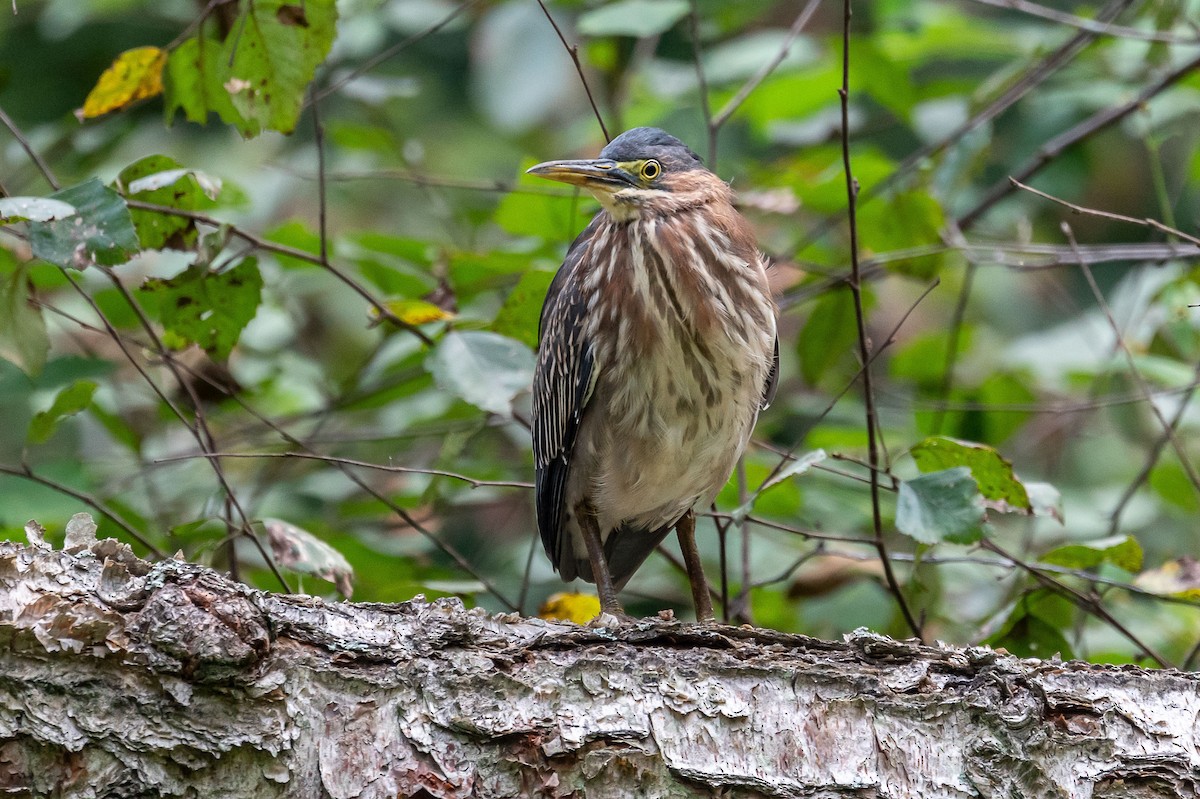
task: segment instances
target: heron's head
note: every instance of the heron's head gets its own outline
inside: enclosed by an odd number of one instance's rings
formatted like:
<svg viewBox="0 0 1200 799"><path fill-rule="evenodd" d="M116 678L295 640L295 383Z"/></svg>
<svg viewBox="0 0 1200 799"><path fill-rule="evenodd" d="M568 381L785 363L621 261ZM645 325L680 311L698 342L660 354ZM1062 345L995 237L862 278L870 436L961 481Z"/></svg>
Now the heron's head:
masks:
<svg viewBox="0 0 1200 799"><path fill-rule="evenodd" d="M644 213L663 213L704 200L712 191L727 192L727 187L718 177L706 169L701 159L680 140L657 128L639 127L622 133L604 148L597 159L554 161L539 164L526 171L530 174L583 187L593 194L606 210L617 220L627 220Z"/></svg>

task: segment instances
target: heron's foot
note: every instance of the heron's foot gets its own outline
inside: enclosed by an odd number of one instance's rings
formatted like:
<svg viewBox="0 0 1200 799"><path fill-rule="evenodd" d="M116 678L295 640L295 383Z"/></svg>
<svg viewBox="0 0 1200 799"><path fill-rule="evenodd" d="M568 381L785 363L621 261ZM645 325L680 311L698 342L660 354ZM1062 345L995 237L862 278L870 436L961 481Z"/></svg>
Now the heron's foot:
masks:
<svg viewBox="0 0 1200 799"><path fill-rule="evenodd" d="M626 626L632 624L637 620L623 611L620 607L603 610L586 625L591 628L614 628Z"/></svg>

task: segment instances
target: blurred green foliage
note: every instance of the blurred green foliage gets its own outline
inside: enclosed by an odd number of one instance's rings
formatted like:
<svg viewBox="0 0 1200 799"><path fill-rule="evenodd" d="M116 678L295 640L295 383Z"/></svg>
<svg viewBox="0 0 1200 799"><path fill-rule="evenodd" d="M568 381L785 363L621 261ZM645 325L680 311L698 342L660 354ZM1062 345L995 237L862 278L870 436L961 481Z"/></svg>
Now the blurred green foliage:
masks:
<svg viewBox="0 0 1200 799"><path fill-rule="evenodd" d="M330 593L354 576L355 599L386 601L453 594L490 608L532 610L562 587L534 539L527 391L540 304L567 245L598 207L591 199L522 175L532 162L593 154L605 143L587 91L611 131L652 123L681 136L733 184L775 267L783 343L783 385L738 473L699 532L712 575L724 561L730 608L762 625L832 637L860 625L909 634L882 574L864 462L867 441L855 316L849 290L848 204L840 143L841 3L823 2L799 29L800 4L770 0L564 0L546 5L579 57L586 84L536 1L235 0L225 3L123 0L20 0L0 31L0 107L13 121L0 131L0 191L0 248L0 534L19 539L29 517L57 531L81 508L144 554L185 553L265 588ZM1192 665L1200 629L1198 410L1192 400L1200 359L1200 250L1194 244L1200 205L1200 79L1196 0L1056 4L1066 22L970 2L881 0L855 4L847 102L864 294L883 457L882 539L907 602L930 638L998 645L1022 654ZM147 46L168 50L162 94L80 123L72 113L125 51ZM651 558L625 593L632 612L690 607L684 576L664 558ZM1076 212L1008 184L1009 174L1070 203L1133 217L1133 221ZM1098 34L1096 19L1115 10L1117 30ZM1093 269L1104 303L1092 292L1080 263Z"/></svg>

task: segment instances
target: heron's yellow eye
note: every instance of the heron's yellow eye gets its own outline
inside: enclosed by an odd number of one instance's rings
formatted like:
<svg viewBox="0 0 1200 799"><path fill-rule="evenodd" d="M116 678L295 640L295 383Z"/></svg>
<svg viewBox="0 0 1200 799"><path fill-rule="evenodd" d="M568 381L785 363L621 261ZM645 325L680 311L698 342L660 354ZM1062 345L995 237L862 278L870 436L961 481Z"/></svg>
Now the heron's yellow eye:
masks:
<svg viewBox="0 0 1200 799"><path fill-rule="evenodd" d="M650 159L643 163L640 172L642 178L650 182L660 176L662 170L661 165L655 160Z"/></svg>

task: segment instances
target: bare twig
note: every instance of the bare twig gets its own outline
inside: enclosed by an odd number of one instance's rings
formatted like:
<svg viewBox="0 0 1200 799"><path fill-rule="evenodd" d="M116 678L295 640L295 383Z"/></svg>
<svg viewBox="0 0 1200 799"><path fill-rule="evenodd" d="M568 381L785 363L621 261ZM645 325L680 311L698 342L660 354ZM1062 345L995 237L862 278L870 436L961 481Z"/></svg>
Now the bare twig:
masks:
<svg viewBox="0 0 1200 799"><path fill-rule="evenodd" d="M1173 668L1172 664L1110 613L1097 599L1082 592L1067 584L1048 575L1046 570L1039 566L1035 566L1008 552L990 539L985 538L981 542L981 547L1007 559L1047 588L1069 599L1080 608L1105 622L1163 668Z"/></svg>
<svg viewBox="0 0 1200 799"><path fill-rule="evenodd" d="M711 120L710 128L719 130L763 81L772 73L787 56L794 42L820 4L820 0L809 0L794 21L784 42L774 57L755 73L721 109Z"/></svg>
<svg viewBox="0 0 1200 799"><path fill-rule="evenodd" d="M1143 107L1150 100L1200 67L1200 54L1162 76L1125 103L1101 110L1042 145L1032 157L1007 180L997 182L974 207L958 218L958 226L963 229L969 227L998 202L1068 149L1083 140L1113 125Z"/></svg>
<svg viewBox="0 0 1200 799"><path fill-rule="evenodd" d="M141 326L153 345L153 349L163 360L182 392L189 397L193 413L193 423L187 426L201 449L208 452L215 451L217 447L215 438L208 424L203 405L196 393L193 382L185 378L177 360L173 358L144 311L116 274L109 269L103 269L106 275L138 319ZM253 530L250 518L242 506L219 461L209 461L222 492L226 510L226 519L232 534L235 530L252 542L285 592L292 593L291 587L275 562L274 556L267 550ZM230 546L227 553L231 576L240 580L236 551ZM102 314L101 309L88 298L97 314ZM237 515L241 524L235 524L232 519L234 511ZM112 326L105 320L106 327Z"/></svg>
<svg viewBox="0 0 1200 799"><path fill-rule="evenodd" d="M956 227L961 230L971 226L1014 189L1014 183L1028 179L1070 147L1119 121L1143 106L1152 98L1200 66L1200 55L1175 70L1168 73L1124 104L1100 111L1044 144L1032 158L1016 172L1017 177L995 184L974 207L958 218ZM951 323L940 394L947 397L952 389L963 323L977 265L973 262L969 262ZM941 417L937 417L934 427L935 431L940 429Z"/></svg>
<svg viewBox="0 0 1200 799"><path fill-rule="evenodd" d="M854 302L860 358L863 365L862 380L867 430L868 460L871 467L871 488L872 517L875 541L888 585L896 600L907 625L919 639L922 635L921 628L909 607L892 567L884 538L879 487L875 472L879 463L878 420L873 389L871 367L871 349L867 333L858 258L858 238L856 208L857 182L852 173L848 130L849 116L850 33L852 15L851 0L843 0L843 26L842 83L839 93L841 108L841 145L847 195L851 269L849 283Z"/></svg>
<svg viewBox="0 0 1200 799"><path fill-rule="evenodd" d="M475 569L465 557L451 544L442 540L417 520L405 509L371 486L355 472L355 466L334 459L328 461L361 489L396 514L410 527L427 539L438 549L453 560L462 570L477 580L509 610L517 610L517 605L508 599L494 585ZM288 444L308 453L316 455L306 443L294 436L274 421L260 412L241 397L235 394L230 398L260 423L278 435ZM364 464L368 468L377 468L372 464Z"/></svg>
<svg viewBox="0 0 1200 799"><path fill-rule="evenodd" d="M562 31L550 13L543 0L537 0L542 12L553 28L563 46L571 57L592 109L606 142L611 141L611 137L599 110L581 64L578 54L578 45L572 45L568 43Z"/></svg>
<svg viewBox="0 0 1200 799"><path fill-rule="evenodd" d="M973 2L997 8L1012 10L1062 24L1098 35L1172 44L1191 45L1200 44L1200 36L1184 37L1158 31L1145 31L1134 28L1110 24L1077 16L1025 0L973 0Z"/></svg>
<svg viewBox="0 0 1200 799"><path fill-rule="evenodd" d="M708 94L707 80L703 66L702 51L700 39L699 13L698 0L690 0L689 31L692 44L693 58L697 79L697 88L701 112L704 119L708 137L708 148L707 157L709 170L716 171L718 126L713 125L711 109Z"/></svg>
<svg viewBox="0 0 1200 799"><path fill-rule="evenodd" d="M895 343L898 332L921 303L940 283L940 279L935 279L918 297L901 317L888 335L879 346L875 347L866 360L862 362L858 370L844 386L830 400L819 414L805 426L800 435L796 436L796 443L792 446L764 479L757 490L756 495L776 477L789 460L793 459L796 451L807 434L829 414L841 399L859 380L865 373L866 368L889 347Z"/></svg>
<svg viewBox="0 0 1200 799"><path fill-rule="evenodd" d="M1164 224L1152 218L1138 218L1078 205L1033 188L1021 182L1015 178L1010 178L1011 185L1015 188L1023 190L1068 208L1077 214L1105 218L1151 228L1176 236L1194 244L1200 247L1200 238ZM1085 268L1089 262L1080 257L1079 262ZM1074 251L1079 252L1078 247L1072 247Z"/></svg>
<svg viewBox="0 0 1200 799"><path fill-rule="evenodd" d="M1039 59L1026 71L1011 81L1002 93L965 121L938 141L919 148L906 157L886 178L861 193L858 200L861 204L879 197L928 159L959 143L965 136L998 117L1064 66L1096 38L1097 34L1087 31L1080 31L1055 50ZM801 252L812 242L830 230L840 220L840 215L831 214L809 230L796 250ZM1096 21L1101 23L1114 19L1132 4L1134 0L1112 0L1096 14Z"/></svg>
<svg viewBox="0 0 1200 799"><path fill-rule="evenodd" d="M143 536L118 513L94 497L64 484L36 473L27 465L23 464L19 467L0 464L0 473L24 479L47 487L57 492L73 498L83 503L110 520L119 527L128 535L143 546L156 558L164 557L162 552Z"/></svg>
<svg viewBox="0 0 1200 799"><path fill-rule="evenodd" d="M500 180L474 180L424 174L406 170L381 169L377 170L346 170L326 172L326 183L375 180L391 180L409 183L419 186L512 194L568 198L578 196L576 191L518 185L510 181ZM299 171L282 164L270 164L271 167L304 180L316 180L318 176Z"/></svg>
<svg viewBox="0 0 1200 799"><path fill-rule="evenodd" d="M454 472L444 470L380 464L353 459L310 452L289 451L287 452L203 452L166 456L154 459L152 463L163 464L198 459L291 459L310 460L363 468L390 473L427 475L445 477L465 482L473 488L486 487L533 489L533 483L517 481L493 481L474 478Z"/></svg>
<svg viewBox="0 0 1200 799"><path fill-rule="evenodd" d="M1149 477L1167 444L1173 440L1200 383L1200 363L1197 363L1192 383L1186 388L1168 425L1150 448L1142 468L1126 488L1111 512L1109 530L1114 535L1119 529L1121 517L1126 507L1133 497ZM1146 400L1139 396L1136 401L1141 402Z"/></svg>
<svg viewBox="0 0 1200 799"><path fill-rule="evenodd" d="M190 219L196 222L219 228L224 227L234 236L252 245L256 249L277 253L324 267L339 280L352 289L370 305L378 317L412 334L428 346L434 346L434 341L418 327L399 318L392 311L352 277L320 255L296 248L275 243L237 226L226 223L205 214L128 199L125 203L131 208L156 212Z"/></svg>
<svg viewBox="0 0 1200 799"><path fill-rule="evenodd" d="M328 232L326 158L324 127L321 122L320 111L320 100L315 89L315 81L310 104L317 160L318 218L319 254L323 266L329 269L328 246Z"/></svg>
<svg viewBox="0 0 1200 799"><path fill-rule="evenodd" d="M350 82L373 69L419 41L439 31L467 10L481 4L483 0L466 0L457 5L450 13L427 28L412 35L386 49L328 85L325 89L314 95L310 99L321 100L338 91Z"/></svg>
<svg viewBox="0 0 1200 799"><path fill-rule="evenodd" d="M60 184L49 166L41 157L15 123L1 107L0 109L0 121L8 130L38 169L49 185L56 191L60 188Z"/></svg>
<svg viewBox="0 0 1200 799"><path fill-rule="evenodd" d="M753 623L750 604L750 594L752 585L751 572L751 529L747 519L743 518L737 521L740 536L741 550L740 554L741 566L741 578L738 594L734 602L734 618L747 623ZM748 498L744 458L739 458L736 470L736 476L739 506L744 506Z"/></svg>
<svg viewBox="0 0 1200 799"><path fill-rule="evenodd" d="M1089 267L1084 263L1081 269L1093 295L1114 334L1116 343L1124 357L1130 375L1150 410L1158 421L1176 453L1185 472L1198 494L1200 494L1200 476L1191 462L1187 452L1175 434L1174 426L1165 418L1155 402L1147 382L1141 373L1114 317ZM1070 242L1074 243L1075 239L1072 228L1064 221L1061 228Z"/></svg>

